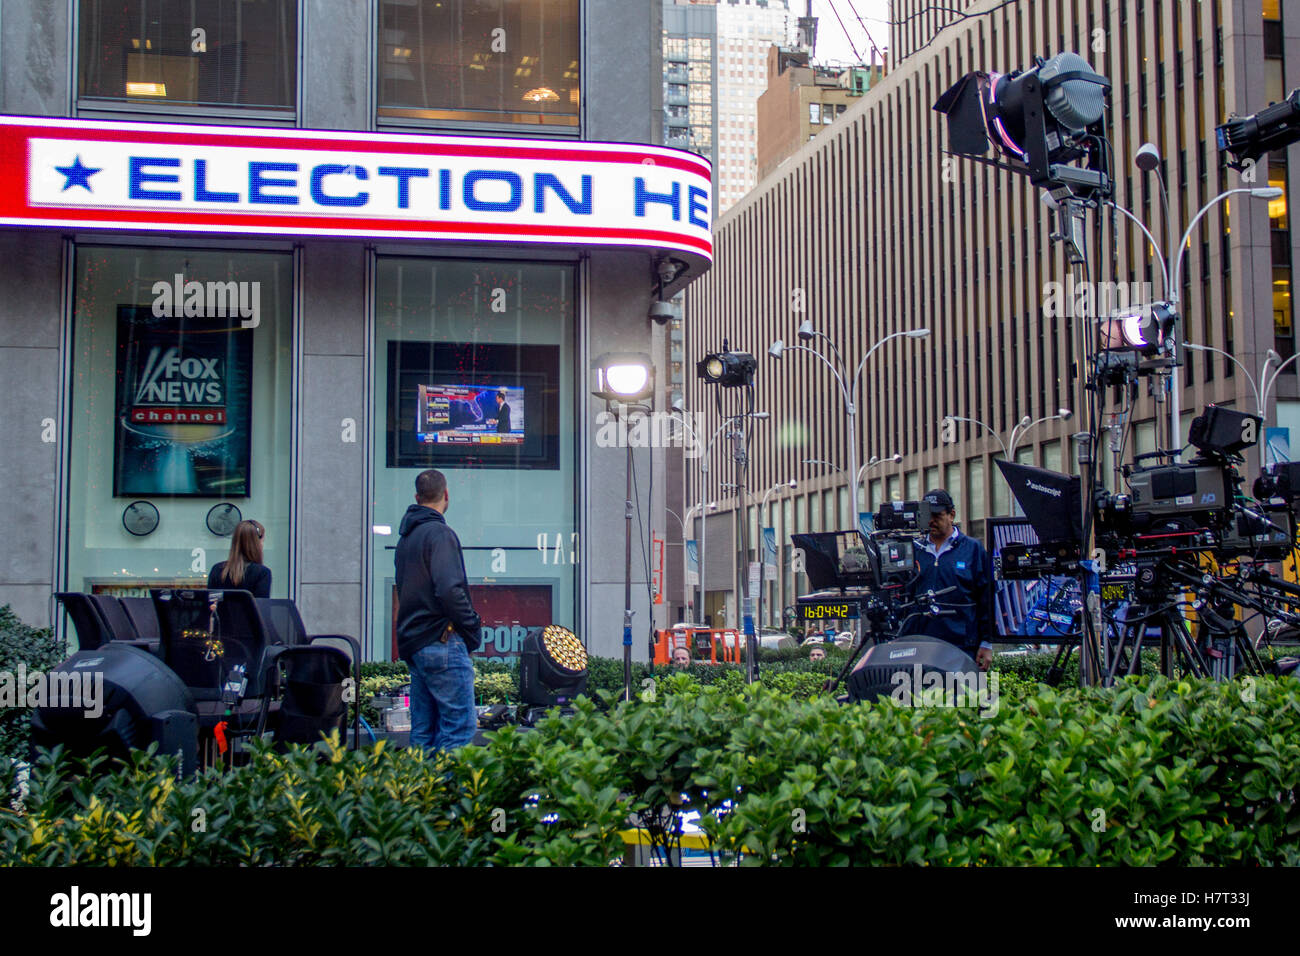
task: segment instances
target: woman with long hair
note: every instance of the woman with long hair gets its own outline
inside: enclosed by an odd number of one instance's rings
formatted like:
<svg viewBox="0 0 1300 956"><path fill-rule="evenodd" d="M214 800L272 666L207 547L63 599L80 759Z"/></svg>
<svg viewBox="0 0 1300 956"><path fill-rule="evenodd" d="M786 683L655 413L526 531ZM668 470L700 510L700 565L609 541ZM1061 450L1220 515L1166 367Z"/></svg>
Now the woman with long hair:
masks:
<svg viewBox="0 0 1300 956"><path fill-rule="evenodd" d="M217 563L209 572L208 589L240 589L250 591L255 597L270 598L272 572L263 563L263 542L265 531L262 524L254 520L243 520L235 527L228 559Z"/></svg>

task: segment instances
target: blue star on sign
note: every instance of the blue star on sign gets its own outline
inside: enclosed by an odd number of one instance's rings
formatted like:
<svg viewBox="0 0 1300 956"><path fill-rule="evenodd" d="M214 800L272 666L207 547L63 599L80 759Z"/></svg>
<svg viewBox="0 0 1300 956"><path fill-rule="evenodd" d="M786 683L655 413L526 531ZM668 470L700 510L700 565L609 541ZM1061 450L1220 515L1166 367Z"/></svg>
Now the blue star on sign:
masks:
<svg viewBox="0 0 1300 956"><path fill-rule="evenodd" d="M56 171L65 177L65 185L61 191L65 191L75 186L84 187L88 192L92 191L89 181L89 177L101 171L101 168L93 168L84 166L81 162L78 154L71 166L55 167Z"/></svg>

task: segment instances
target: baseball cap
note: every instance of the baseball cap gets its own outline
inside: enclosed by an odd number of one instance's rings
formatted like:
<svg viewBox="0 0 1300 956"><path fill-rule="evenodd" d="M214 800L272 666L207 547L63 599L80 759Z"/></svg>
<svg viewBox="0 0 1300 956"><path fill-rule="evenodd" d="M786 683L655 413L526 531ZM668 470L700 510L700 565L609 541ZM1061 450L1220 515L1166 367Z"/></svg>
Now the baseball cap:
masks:
<svg viewBox="0 0 1300 956"><path fill-rule="evenodd" d="M933 489L925 494L924 499L933 508L937 508L943 511L950 511L955 510L953 501L949 494L943 489Z"/></svg>

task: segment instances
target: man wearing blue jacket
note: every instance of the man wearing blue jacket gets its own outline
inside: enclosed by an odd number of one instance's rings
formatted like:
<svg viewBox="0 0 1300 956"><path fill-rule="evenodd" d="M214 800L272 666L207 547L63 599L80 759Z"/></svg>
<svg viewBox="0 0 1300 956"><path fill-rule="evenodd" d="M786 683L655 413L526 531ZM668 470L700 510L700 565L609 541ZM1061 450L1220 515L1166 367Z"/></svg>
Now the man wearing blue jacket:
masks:
<svg viewBox="0 0 1300 956"><path fill-rule="evenodd" d="M399 657L410 666L411 746L423 747L428 752L453 749L471 742L477 727L474 693L474 673L469 653L479 646L481 621L472 604L459 539L443 518L450 501L446 478L442 473L433 469L422 472L416 479L416 503L408 507L399 528L400 540L396 550L396 584L399 602L396 626Z"/></svg>
<svg viewBox="0 0 1300 956"><path fill-rule="evenodd" d="M955 526L955 505L946 490L936 488L924 496L932 509L928 536L918 539L916 553L918 575L911 588L913 595L955 587L955 591L938 599L936 603L943 609L955 613L919 618L922 625L910 631L943 639L959 647L977 661L981 670L987 670L992 660L992 622L990 584L990 564L986 551L978 540L961 534Z"/></svg>

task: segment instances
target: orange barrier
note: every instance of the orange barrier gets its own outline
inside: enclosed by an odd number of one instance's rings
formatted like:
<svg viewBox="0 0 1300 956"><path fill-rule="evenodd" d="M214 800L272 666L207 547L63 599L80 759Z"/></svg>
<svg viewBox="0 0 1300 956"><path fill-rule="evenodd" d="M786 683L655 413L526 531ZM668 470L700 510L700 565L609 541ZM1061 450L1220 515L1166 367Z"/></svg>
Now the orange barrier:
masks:
<svg viewBox="0 0 1300 956"><path fill-rule="evenodd" d="M742 663L745 645L744 635L735 629L712 629L704 627L679 627L656 631L653 663L657 665L671 665L674 650L684 647L691 655L693 664Z"/></svg>

